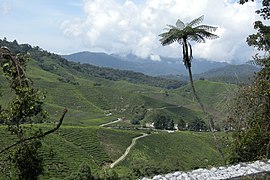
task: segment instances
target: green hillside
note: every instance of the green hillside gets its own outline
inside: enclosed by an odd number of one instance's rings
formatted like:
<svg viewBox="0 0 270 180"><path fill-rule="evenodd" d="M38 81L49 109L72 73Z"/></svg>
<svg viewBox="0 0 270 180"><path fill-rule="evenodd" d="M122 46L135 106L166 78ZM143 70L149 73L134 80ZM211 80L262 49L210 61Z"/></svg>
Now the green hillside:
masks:
<svg viewBox="0 0 270 180"><path fill-rule="evenodd" d="M213 166L222 165L222 159L213 145L210 133L182 132L178 132L176 133L163 133L153 134L140 140L125 160L120 163L116 168L119 172L124 171L124 173L128 169L133 169L137 176L152 176L158 174L164 174L169 172L178 171L185 171L201 167L208 168Z"/></svg>
<svg viewBox="0 0 270 180"><path fill-rule="evenodd" d="M106 163L109 163L122 154L131 142L132 138L137 136L141 133L136 132L116 130L112 130L103 128L93 127L84 127L66 126L62 126L60 130L56 133L48 136L44 139L42 148L40 152L45 161L45 171L44 178L46 179L50 177L53 177L61 179L65 177L68 177L71 173L76 171L82 162L86 162L92 167L93 171L97 171L101 170L101 167L106 165ZM12 139L10 135L6 132L4 126L0 126L0 143L1 147L10 143ZM47 129L52 126L45 126L43 125L38 128ZM6 156L0 155L0 160ZM0 174L0 179L4 176Z"/></svg>
<svg viewBox="0 0 270 180"><path fill-rule="evenodd" d="M64 108L68 108L68 112L60 129L57 133L50 135L44 139L42 153L45 160L46 172L44 178L55 177L61 179L68 176L77 169L82 162L87 162L95 173L103 172L102 168L108 168L109 164L119 158L130 144L133 138L151 130L139 129L147 123L152 122L156 113L168 114L177 124L181 118L188 124L198 118L204 119L203 114L194 101L190 87L182 82L147 76L139 73L101 68L67 61L59 56L28 45L21 45L0 41L0 46L7 46L16 53L30 53L32 58L27 67L27 72L37 88L44 90L46 96L45 103L45 108L50 114L49 119L43 124L38 126L44 129L51 127L59 118ZM135 160L141 155L150 161L144 164L143 168L149 165L149 171L153 172L157 167L152 164L162 164L163 172L173 171L177 168L189 169L211 165L220 164L220 160L212 144L209 132L201 133L183 132L170 134L158 132L139 140L132 150L127 159L121 162L115 169L121 176L140 176L135 171L142 165ZM200 96L211 112L219 112L217 106L225 98L227 89L235 87L227 84L208 81L196 81L195 85ZM0 91L3 95L0 99L0 105L5 106L12 97L6 79L0 74ZM11 143L11 138L6 132L4 126L0 126L0 146L3 147ZM115 120L119 118L123 121L110 125L118 128L112 129L98 126ZM131 121L140 117L139 124L131 124ZM215 121L222 121L221 114ZM185 162L179 161L185 157ZM0 159L6 156L1 154ZM199 146L205 147L200 150ZM195 161L192 157L198 158ZM160 163L163 158L164 162Z"/></svg>
<svg viewBox="0 0 270 180"><path fill-rule="evenodd" d="M102 173L102 167L105 168L110 163L120 157L131 142L132 138L140 135L140 132L123 130L117 130L95 127L86 127L62 126L57 133L49 135L44 139L41 154L45 161L45 174L40 179L48 179L52 177L62 179L70 176L71 172L75 172L83 161L88 163L94 173ZM114 168L117 173L123 178L128 177L132 179L139 176L150 176L156 173L164 173L179 170L188 170L200 167L207 167L216 166L222 164L222 160L213 145L210 133L179 132L177 133L163 133L153 134L138 141L136 145L131 151L127 158ZM0 138L1 146L8 145L11 140L10 135L7 134L4 127L0 125ZM42 125L40 128L45 129L51 127ZM1 174L0 172L0 179L5 179ZM140 169L141 174L137 173Z"/></svg>
<svg viewBox="0 0 270 180"><path fill-rule="evenodd" d="M219 104L223 102L227 95L230 90L237 87L236 85L230 85L225 83L219 82L215 82L204 80L199 80L195 82L195 85L198 95L200 98L203 104L204 104L213 108L218 106ZM184 98L192 99L192 101L195 101L193 95L192 90L190 85L186 85L188 86L184 86L174 91L177 93L177 92L181 94L181 96L186 97Z"/></svg>
<svg viewBox="0 0 270 180"><path fill-rule="evenodd" d="M219 82L223 82L235 84L250 84L250 83L252 80L255 72L257 72L261 69L260 68L251 64L244 64L240 65L228 65L223 67L212 69L206 72L200 74L196 74L194 77L195 79L204 78L213 81Z"/></svg>
<svg viewBox="0 0 270 180"><path fill-rule="evenodd" d="M158 111L163 110L176 117L182 114L184 120L189 121L196 116L201 116L194 100L191 89L189 85L179 84L175 86L176 81L147 76L129 71L123 71L106 68L102 68L89 65L82 65L78 63L70 62L57 55L52 54L37 47L32 47L26 44L19 45L15 42L9 42L0 40L0 45L8 47L16 53L24 53L29 52L33 60L29 62L27 68L29 76L33 80L36 87L45 90L46 94L46 108L51 115L50 121L56 120L63 108L67 107L69 111L64 123L70 125L97 125L114 120L120 117L130 121L133 117L142 112L136 112L147 110L151 114L151 110ZM223 83L216 83L208 81L197 81L195 84L197 91L203 102L211 108L216 108L226 95L227 90L234 86ZM3 93L8 87L2 76L1 87ZM0 102L7 102L6 98L2 98ZM163 89L170 86L175 89ZM137 107L144 107L139 109Z"/></svg>

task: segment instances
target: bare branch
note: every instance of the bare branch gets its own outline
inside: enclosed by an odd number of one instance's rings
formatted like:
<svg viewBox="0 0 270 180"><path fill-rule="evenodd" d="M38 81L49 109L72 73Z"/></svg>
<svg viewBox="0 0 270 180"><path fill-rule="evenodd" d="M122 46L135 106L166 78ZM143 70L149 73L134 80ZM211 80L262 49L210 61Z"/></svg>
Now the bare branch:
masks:
<svg viewBox="0 0 270 180"><path fill-rule="evenodd" d="M48 135L54 132L59 129L62 124L63 121L66 113L67 113L67 109L65 108L63 113L56 127L48 131L47 131L44 133L34 136L32 136L28 138L24 139L20 141L18 141L15 143L9 146L8 146L2 150L1 149L0 154L16 146L21 143L23 143L29 141L33 139L38 139L43 138Z"/></svg>

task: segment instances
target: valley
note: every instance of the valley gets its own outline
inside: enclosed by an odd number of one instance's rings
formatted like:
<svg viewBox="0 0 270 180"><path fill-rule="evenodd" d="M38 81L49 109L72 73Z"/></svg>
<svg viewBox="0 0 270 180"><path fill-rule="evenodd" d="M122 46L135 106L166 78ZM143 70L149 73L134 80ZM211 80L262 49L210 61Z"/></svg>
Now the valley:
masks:
<svg viewBox="0 0 270 180"><path fill-rule="evenodd" d="M90 166L92 173L98 176L105 176L104 173L117 173L121 179L131 179L180 170L186 171L202 167L205 168L220 165L224 163L213 142L211 133L206 129L202 130L198 129L190 131L196 120L200 120L206 127L208 122L193 96L190 85L184 80L180 81L158 77L153 77L138 73L104 68L68 61L57 55L26 45L20 45L1 41L1 46L6 46L18 53L30 52L32 59L27 66L27 73L34 83L35 87L45 92L45 110L49 113L49 117L44 122L34 125L38 128L45 130L50 128L55 124L65 107L69 110L60 129L55 133L44 138L40 152L45 161L45 172L41 179L60 178L58 179L68 178L72 173L77 171L79 167L84 161ZM224 147L230 135L222 131L228 127L225 121L225 116L221 110L225 104L227 93L238 86L221 82L215 82L207 80L196 80L195 85L198 93L209 112L213 115L216 129L221 131L216 133L220 142L224 142ZM183 122L187 128L182 131L176 131L172 133L165 131L149 128L148 124L153 123L156 117L162 114L172 119L175 126ZM6 80L1 74L0 79L2 96L0 102L3 107L7 106L12 94L8 89L8 85ZM7 132L4 125L0 125L0 142L1 148L12 143L12 138ZM2 154L1 160L8 158Z"/></svg>
<svg viewBox="0 0 270 180"><path fill-rule="evenodd" d="M220 0L195 1L183 0L160 1L154 0L108 0L34 1L0 0L1 37L0 46L0 180L152 180L199 179L268 179L270 173L270 0Z"/></svg>

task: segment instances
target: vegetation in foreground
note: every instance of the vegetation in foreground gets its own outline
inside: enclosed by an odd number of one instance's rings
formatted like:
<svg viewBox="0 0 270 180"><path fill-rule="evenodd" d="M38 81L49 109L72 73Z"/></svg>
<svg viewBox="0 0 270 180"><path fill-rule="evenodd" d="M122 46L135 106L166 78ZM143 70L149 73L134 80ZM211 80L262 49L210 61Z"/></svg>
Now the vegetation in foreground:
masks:
<svg viewBox="0 0 270 180"><path fill-rule="evenodd" d="M254 27L258 32L255 34L251 35L247 38L247 42L249 45L254 47L258 50L264 52L265 56L260 56L257 54L254 58L254 63L262 68L261 70L255 74L254 82L248 86L244 86L239 89L233 99L229 109L230 115L230 121L235 130L233 134L233 140L231 144L231 151L230 162L234 163L244 161L250 161L267 158L268 160L270 157L270 62L269 49L270 45L269 43L270 27L261 21L257 21L254 23ZM262 9L255 11L266 20L269 20L270 7L269 0L262 1ZM241 1L241 3L245 3L247 1Z"/></svg>

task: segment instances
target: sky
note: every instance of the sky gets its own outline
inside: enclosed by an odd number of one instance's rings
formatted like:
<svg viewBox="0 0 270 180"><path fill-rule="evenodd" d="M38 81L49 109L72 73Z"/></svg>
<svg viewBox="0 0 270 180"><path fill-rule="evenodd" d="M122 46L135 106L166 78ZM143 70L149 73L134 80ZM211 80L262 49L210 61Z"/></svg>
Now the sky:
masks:
<svg viewBox="0 0 270 180"><path fill-rule="evenodd" d="M252 56L256 53L254 49L246 44L246 37L250 34L254 33L253 24L259 17L254 13L258 6L255 2L250 2L243 5L239 5L236 0L0 0L0 37L2 40L5 36L10 42L16 39L19 43L27 43L33 46L38 46L48 51L60 54L69 54L82 51L103 52L110 54L113 53L124 55L131 53L143 58L150 58L155 61L159 61L161 56L174 57L181 57L181 46L176 43L169 46L162 46L159 41L160 37L158 35L162 33L167 24L175 25L178 18L187 23L204 14L204 19L203 24L219 27L215 33L220 37L218 39L205 41L207 43L192 43L194 58L201 58L214 61L237 63L242 63L251 60Z"/></svg>

